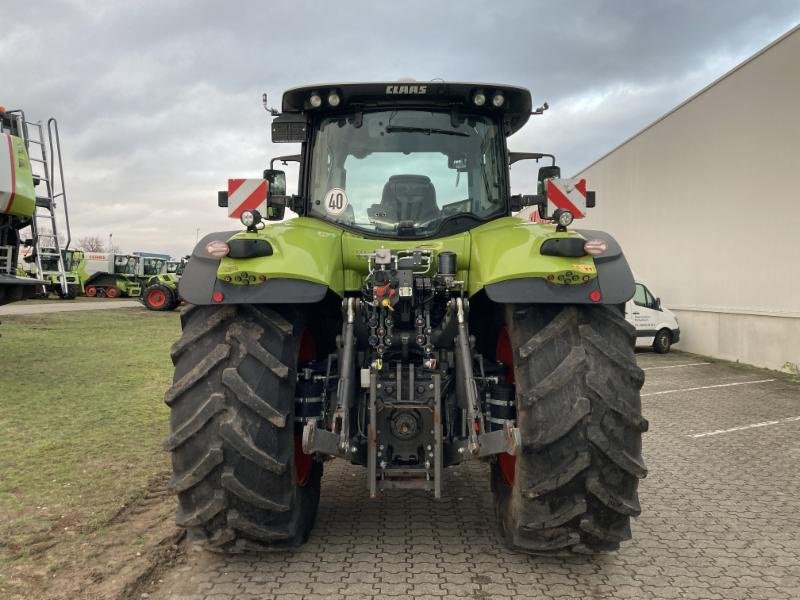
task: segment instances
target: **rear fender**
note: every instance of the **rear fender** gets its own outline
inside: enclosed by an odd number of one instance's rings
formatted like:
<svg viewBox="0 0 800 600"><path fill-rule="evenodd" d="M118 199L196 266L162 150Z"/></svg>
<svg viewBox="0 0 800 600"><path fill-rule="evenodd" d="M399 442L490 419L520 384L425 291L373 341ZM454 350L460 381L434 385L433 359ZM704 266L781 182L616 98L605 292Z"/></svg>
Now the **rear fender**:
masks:
<svg viewBox="0 0 800 600"><path fill-rule="evenodd" d="M532 224L516 219L517 223L508 223L502 235L487 228L485 237L473 234L474 256L486 259L474 261L473 276L470 280L471 293L475 286L483 287L490 300L501 303L622 304L633 296L635 289L634 279L620 246L614 238L605 232L593 230L573 230L565 234L556 234L552 225ZM539 252L543 242L554 237L574 237L578 235L585 239L603 239L607 245L606 251L598 257L563 258L556 256L544 256ZM588 281L565 285L547 280L548 273L563 273L565 268L581 277L589 275ZM600 301L593 301L596 292L600 292Z"/></svg>
<svg viewBox="0 0 800 600"><path fill-rule="evenodd" d="M197 244L178 284L179 293L187 302L198 305L260 303L315 303L322 300L329 289L341 296L343 289L341 258L341 236L337 229L298 218L286 222L270 225L256 235L233 231L210 233ZM273 250L271 255L249 258L215 258L207 253L206 246L211 241L229 241L234 237L239 239L251 237L268 240ZM236 273L258 274L260 280L250 285L234 284ZM262 275L267 281L261 282Z"/></svg>

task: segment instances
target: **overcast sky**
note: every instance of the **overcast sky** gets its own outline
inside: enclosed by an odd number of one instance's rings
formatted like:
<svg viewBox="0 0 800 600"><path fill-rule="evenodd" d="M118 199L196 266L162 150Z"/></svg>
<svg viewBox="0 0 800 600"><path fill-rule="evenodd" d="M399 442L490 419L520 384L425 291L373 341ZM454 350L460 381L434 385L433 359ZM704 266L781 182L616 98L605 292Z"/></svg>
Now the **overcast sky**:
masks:
<svg viewBox="0 0 800 600"><path fill-rule="evenodd" d="M216 205L216 190L225 189L228 177L258 177L272 155L292 153L294 145L271 145L260 93L267 92L276 107L284 89L304 83L409 78L499 82L524 86L532 90L535 106L547 100L552 108L542 117L535 117L510 142L511 149L557 153L566 174L577 171L799 23L800 5L797 0L543 1L334 1L182 2L169 0L126 2L76 0L68 2L8 2L0 16L0 105L22 109L35 120L56 116L59 120L74 239L85 235L112 236L124 251L168 252L176 256L190 252L197 235L234 225ZM512 172L516 188L525 187L534 168L521 162Z"/></svg>

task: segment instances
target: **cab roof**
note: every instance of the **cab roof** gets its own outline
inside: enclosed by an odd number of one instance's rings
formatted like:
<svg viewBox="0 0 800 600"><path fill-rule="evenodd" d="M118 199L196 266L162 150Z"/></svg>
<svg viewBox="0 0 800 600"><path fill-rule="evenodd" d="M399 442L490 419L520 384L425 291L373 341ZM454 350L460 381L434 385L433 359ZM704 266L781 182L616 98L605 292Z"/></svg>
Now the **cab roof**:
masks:
<svg viewBox="0 0 800 600"><path fill-rule="evenodd" d="M421 107L460 108L471 113L480 113L492 115L502 114L507 125L507 136L522 128L530 117L532 106L531 93L523 87L486 83L451 82L437 81L426 82L403 80L399 81L352 83L341 83L306 85L289 89L282 96L282 113L313 113L332 114L351 111L355 108L378 108L386 106L417 108ZM333 91L339 96L340 102L335 108L326 100ZM483 106L475 105L474 98L479 91L486 97ZM316 93L322 100L322 104L315 108L310 103L311 96ZM494 106L492 99L499 92L505 99L500 107Z"/></svg>

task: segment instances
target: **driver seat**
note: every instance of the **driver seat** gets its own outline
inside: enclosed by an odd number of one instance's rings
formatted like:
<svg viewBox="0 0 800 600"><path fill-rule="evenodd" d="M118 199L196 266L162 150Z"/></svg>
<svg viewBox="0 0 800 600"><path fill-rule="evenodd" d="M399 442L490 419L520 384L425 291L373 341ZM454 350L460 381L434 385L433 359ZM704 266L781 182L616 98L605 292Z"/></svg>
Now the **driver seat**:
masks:
<svg viewBox="0 0 800 600"><path fill-rule="evenodd" d="M411 221L420 223L436 219L440 213L436 200L435 188L427 176L419 175L403 174L390 177L383 189L379 210L385 214L384 218L388 221L393 222Z"/></svg>

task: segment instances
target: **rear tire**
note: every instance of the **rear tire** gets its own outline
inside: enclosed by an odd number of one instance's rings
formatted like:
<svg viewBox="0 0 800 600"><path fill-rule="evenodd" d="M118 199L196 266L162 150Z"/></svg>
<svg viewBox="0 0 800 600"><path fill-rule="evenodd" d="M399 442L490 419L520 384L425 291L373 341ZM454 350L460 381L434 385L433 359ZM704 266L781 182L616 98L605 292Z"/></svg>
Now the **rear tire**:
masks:
<svg viewBox="0 0 800 600"><path fill-rule="evenodd" d="M281 312L263 305L191 306L181 316L183 335L171 348L175 371L174 382L164 398L171 409L171 434L164 445L172 454L173 476L170 483L178 495L177 524L188 529L189 538L202 542L208 549L226 552L256 551L298 546L307 540L317 512L322 465L315 461L303 474L307 480L301 486L295 464L294 397L302 318L299 312Z"/></svg>
<svg viewBox="0 0 800 600"><path fill-rule="evenodd" d="M629 518L641 513L637 494L638 480L647 475L641 454L641 435L649 425L642 416L639 391L645 376L636 364L633 351L635 330L614 307L582 306L508 306L506 321L513 353L518 425L523 447L511 469L500 460L492 464L492 486L501 534L511 549L535 554L556 555L609 552L618 548L621 541L631 538Z"/></svg>
<svg viewBox="0 0 800 600"><path fill-rule="evenodd" d="M663 354L668 353L671 347L672 335L669 329L664 328L657 332L653 344L653 348L656 353Z"/></svg>

